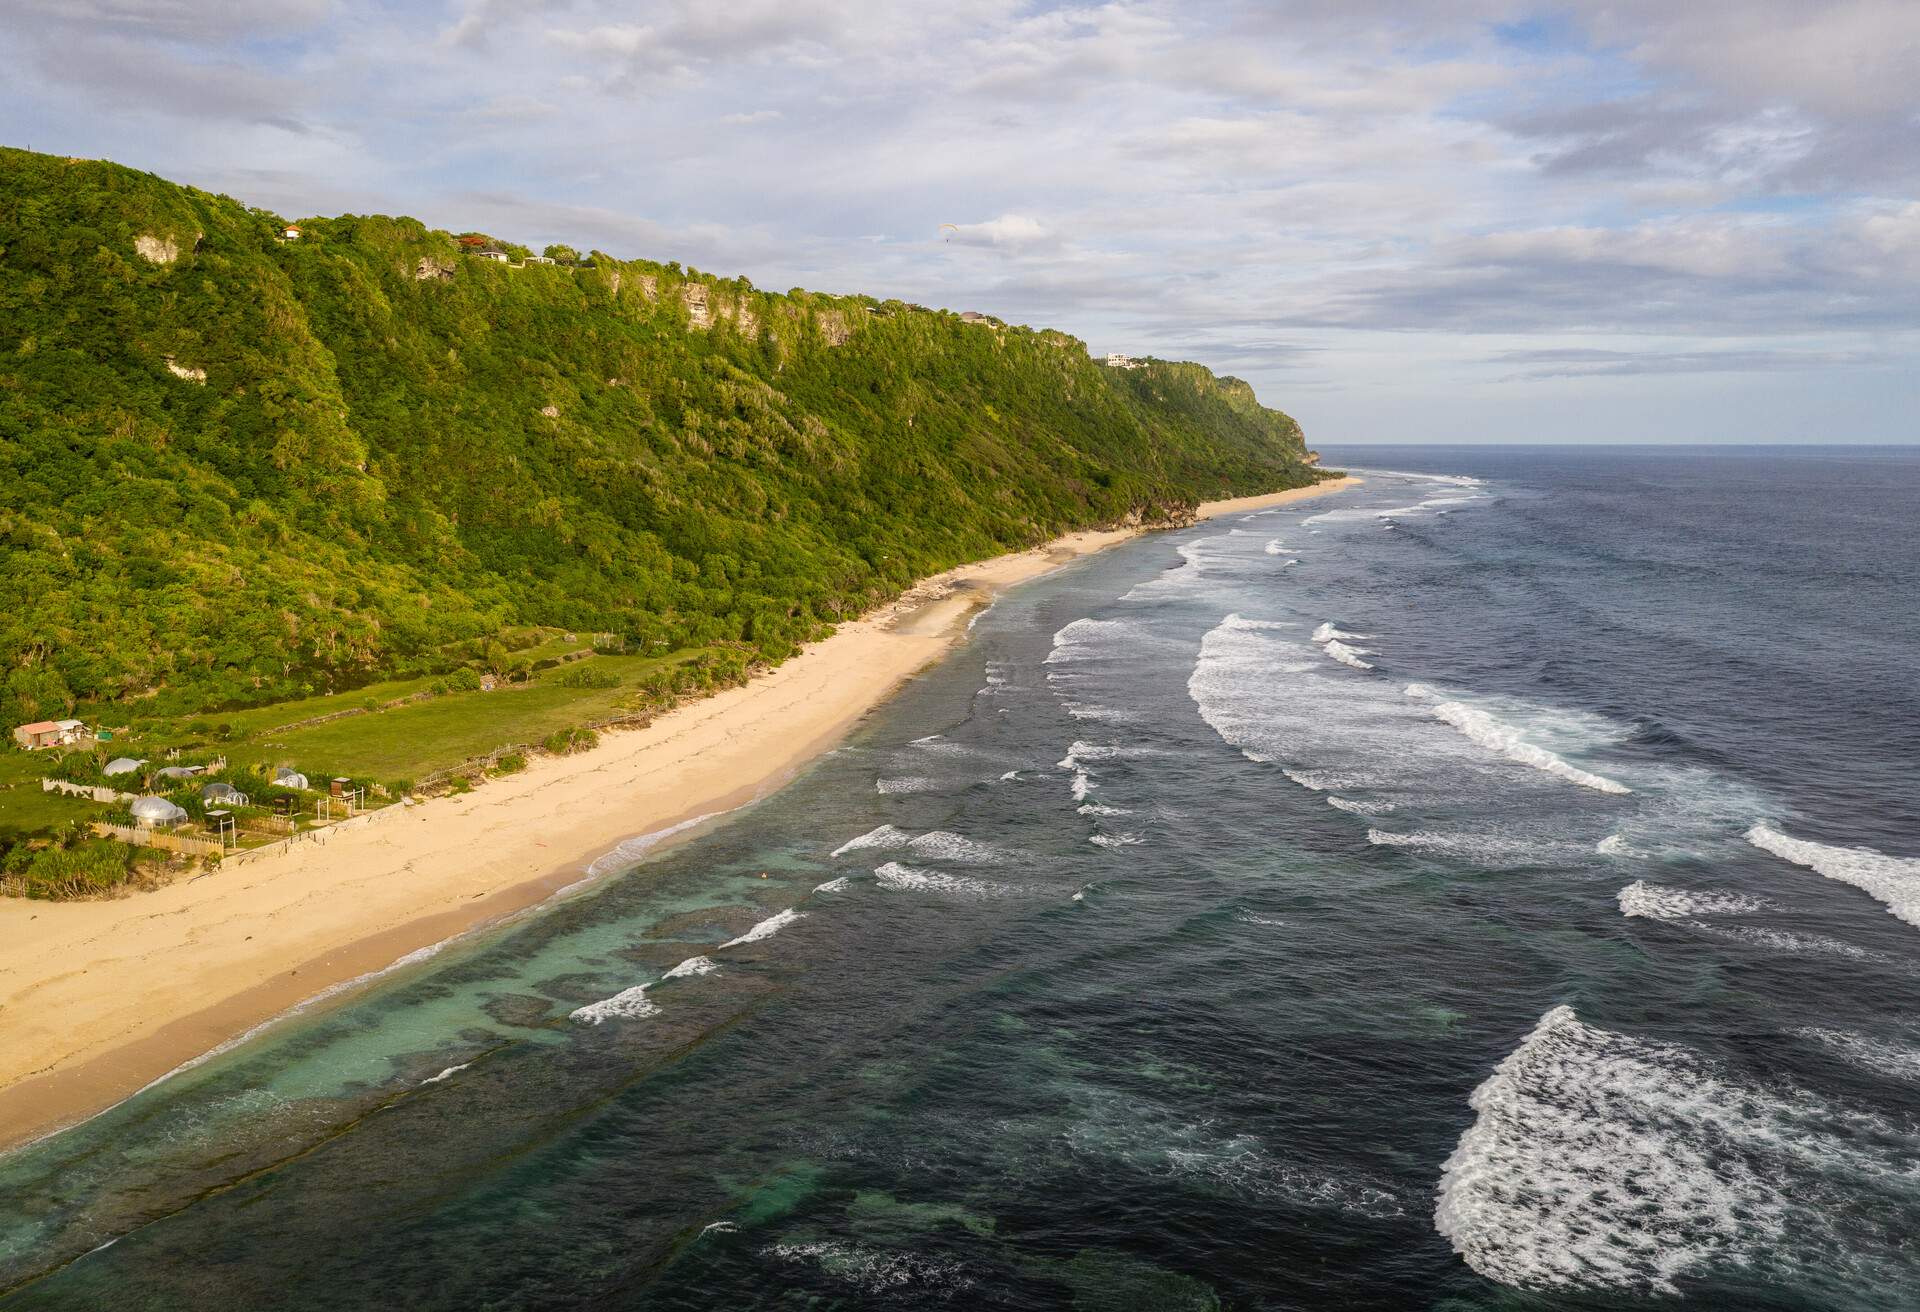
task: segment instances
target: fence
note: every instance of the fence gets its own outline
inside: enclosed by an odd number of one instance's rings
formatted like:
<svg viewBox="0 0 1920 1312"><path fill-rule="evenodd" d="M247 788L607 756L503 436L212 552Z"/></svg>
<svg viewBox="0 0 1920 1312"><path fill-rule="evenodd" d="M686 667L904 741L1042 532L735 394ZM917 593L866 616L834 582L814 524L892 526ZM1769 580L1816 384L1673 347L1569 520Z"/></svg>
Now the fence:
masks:
<svg viewBox="0 0 1920 1312"><path fill-rule="evenodd" d="M224 850L220 841L176 832L96 822L93 827L96 834L117 839L132 844L199 855L218 854Z"/></svg>
<svg viewBox="0 0 1920 1312"><path fill-rule="evenodd" d="M87 798L96 802L109 803L135 800L136 795L117 791L111 788L85 785L50 778L41 780L42 792L57 792Z"/></svg>

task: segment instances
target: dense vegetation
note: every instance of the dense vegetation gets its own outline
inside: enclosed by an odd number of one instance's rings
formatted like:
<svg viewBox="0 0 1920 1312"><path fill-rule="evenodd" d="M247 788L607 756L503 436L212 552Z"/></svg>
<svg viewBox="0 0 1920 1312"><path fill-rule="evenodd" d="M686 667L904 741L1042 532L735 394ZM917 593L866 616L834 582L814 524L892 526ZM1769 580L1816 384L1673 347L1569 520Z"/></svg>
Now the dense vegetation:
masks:
<svg viewBox="0 0 1920 1312"><path fill-rule="evenodd" d="M474 244L401 217L302 220L299 240L282 240L282 218L119 166L0 149L0 717L10 723L82 709L115 723L113 703L151 716L226 710L484 663L492 636L522 624L598 633L636 656L707 647L770 660L927 573L1096 523L1176 518L1198 500L1311 482L1296 424L1258 405L1246 384L1179 363L1109 370L1072 338L856 297L761 293L744 281L558 247L517 267L475 256Z"/></svg>

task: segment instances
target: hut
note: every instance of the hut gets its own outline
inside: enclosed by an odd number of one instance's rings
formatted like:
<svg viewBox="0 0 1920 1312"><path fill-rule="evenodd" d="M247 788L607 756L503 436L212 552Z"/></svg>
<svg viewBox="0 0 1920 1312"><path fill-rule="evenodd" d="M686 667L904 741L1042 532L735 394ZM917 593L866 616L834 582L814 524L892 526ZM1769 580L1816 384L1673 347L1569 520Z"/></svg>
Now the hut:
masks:
<svg viewBox="0 0 1920 1312"><path fill-rule="evenodd" d="M145 828L176 824L188 819L187 811L163 797L150 795L138 798L133 803L131 809L136 824Z"/></svg>

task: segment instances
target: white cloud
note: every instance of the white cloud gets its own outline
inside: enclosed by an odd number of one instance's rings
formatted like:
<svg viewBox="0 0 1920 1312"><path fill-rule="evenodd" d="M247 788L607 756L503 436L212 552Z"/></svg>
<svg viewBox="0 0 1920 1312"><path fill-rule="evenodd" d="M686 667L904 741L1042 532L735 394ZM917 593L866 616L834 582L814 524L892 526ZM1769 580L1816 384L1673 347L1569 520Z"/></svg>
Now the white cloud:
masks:
<svg viewBox="0 0 1920 1312"><path fill-rule="evenodd" d="M1898 355L1920 313L1920 143L1911 88L1920 82L1920 5L1908 0L1582 0L1543 25L1524 0L1072 0L953 0L931 7L905 0L459 0L427 12L363 0L303 0L254 12L173 0L21 0L0 30L0 117L11 139L77 154L104 155L303 214L345 208L417 213L438 224L684 261L780 287L798 284L976 308L1080 332L1095 345L1206 359L1241 372L1276 398L1311 395L1310 420L1339 428L1387 416L1371 398L1429 387L1495 425L1537 418L1511 401L1631 373L1651 387L1701 386L1772 359L1802 389ZM1904 413L1886 391L1881 432L1907 431Z"/></svg>

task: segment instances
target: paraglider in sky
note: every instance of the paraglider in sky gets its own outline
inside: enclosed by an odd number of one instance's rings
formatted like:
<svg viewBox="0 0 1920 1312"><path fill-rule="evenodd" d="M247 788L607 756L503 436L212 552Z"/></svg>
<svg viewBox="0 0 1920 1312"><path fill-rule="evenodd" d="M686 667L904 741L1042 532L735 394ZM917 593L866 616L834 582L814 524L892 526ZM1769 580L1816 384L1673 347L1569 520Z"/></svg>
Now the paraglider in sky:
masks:
<svg viewBox="0 0 1920 1312"><path fill-rule="evenodd" d="M959 231L958 225L950 223L944 223L940 225L940 230L951 230L955 232ZM949 236L944 239L950 244L952 238Z"/></svg>

